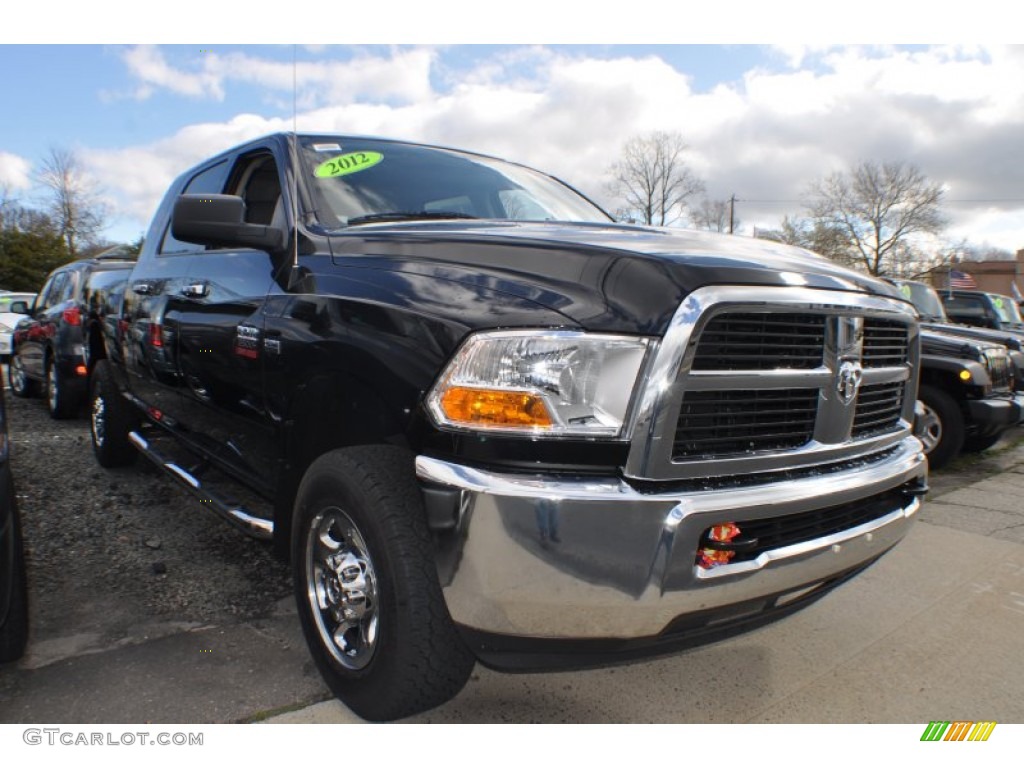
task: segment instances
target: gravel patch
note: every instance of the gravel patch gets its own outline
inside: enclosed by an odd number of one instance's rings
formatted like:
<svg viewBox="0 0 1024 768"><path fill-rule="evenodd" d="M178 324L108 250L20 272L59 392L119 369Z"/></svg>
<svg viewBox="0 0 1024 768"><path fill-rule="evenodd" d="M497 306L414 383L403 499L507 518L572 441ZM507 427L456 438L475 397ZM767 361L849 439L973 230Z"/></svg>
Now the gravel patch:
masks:
<svg viewBox="0 0 1024 768"><path fill-rule="evenodd" d="M51 419L40 399L19 399L6 394L14 478L25 531L28 560L32 622L29 664L36 648L36 666L68 654L97 650L191 627L242 621L273 615L291 591L287 566L272 555L269 545L250 539L214 516L140 457L133 467L106 471L94 460L85 415L64 422Z"/></svg>

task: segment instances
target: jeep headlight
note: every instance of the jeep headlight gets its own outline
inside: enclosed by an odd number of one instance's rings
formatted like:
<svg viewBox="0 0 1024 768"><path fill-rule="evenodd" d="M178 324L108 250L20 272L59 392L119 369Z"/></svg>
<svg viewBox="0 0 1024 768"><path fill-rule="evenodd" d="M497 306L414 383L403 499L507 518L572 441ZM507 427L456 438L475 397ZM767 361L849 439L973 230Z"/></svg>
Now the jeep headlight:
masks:
<svg viewBox="0 0 1024 768"><path fill-rule="evenodd" d="M466 429L543 435L621 437L636 383L652 341L645 338L563 331L499 331L475 333L459 348L427 398L428 409L438 424Z"/></svg>

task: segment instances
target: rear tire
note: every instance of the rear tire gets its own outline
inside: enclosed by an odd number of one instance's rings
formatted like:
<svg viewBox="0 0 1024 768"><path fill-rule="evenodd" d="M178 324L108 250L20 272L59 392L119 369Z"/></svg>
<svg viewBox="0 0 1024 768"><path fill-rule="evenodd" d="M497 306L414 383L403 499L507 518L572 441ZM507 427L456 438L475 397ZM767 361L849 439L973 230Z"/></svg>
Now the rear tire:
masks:
<svg viewBox="0 0 1024 768"><path fill-rule="evenodd" d="M929 385L921 385L918 397L925 406L928 419L937 426L937 438L932 449L927 453L930 469L941 469L960 454L965 438L965 422L958 403L948 394L942 390Z"/></svg>
<svg viewBox="0 0 1024 768"><path fill-rule="evenodd" d="M66 419L74 416L78 406L68 391L65 379L58 370L53 357L47 358L46 367L45 390L48 411L53 419Z"/></svg>
<svg viewBox="0 0 1024 768"><path fill-rule="evenodd" d="M24 365L20 357L16 354L11 356L8 366L8 380L12 393L16 396L22 398L29 398L38 395L38 383L30 378L24 370Z"/></svg>
<svg viewBox="0 0 1024 768"><path fill-rule="evenodd" d="M131 406L121 395L114 380L109 361L99 360L93 369L91 381L91 394L89 403L91 440L95 456L101 466L111 468L133 464L139 453L129 440L129 433L138 426L138 420Z"/></svg>
<svg viewBox="0 0 1024 768"><path fill-rule="evenodd" d="M414 479L411 453L387 445L333 450L317 459L306 472L297 493L292 532L292 564L295 595L302 627L312 656L330 690L359 716L369 720L393 720L417 714L451 700L464 686L476 661L462 641L448 613L439 584L420 494Z"/></svg>

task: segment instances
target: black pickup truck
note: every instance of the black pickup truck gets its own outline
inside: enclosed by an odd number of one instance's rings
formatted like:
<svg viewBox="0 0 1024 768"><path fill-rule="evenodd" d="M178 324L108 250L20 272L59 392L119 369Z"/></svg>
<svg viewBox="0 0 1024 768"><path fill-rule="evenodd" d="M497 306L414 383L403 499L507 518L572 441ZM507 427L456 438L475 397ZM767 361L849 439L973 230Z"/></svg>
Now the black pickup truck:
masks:
<svg viewBox="0 0 1024 768"><path fill-rule="evenodd" d="M94 453L105 467L129 462L139 451L197 496L203 506L290 555L300 619L315 662L334 693L365 719L395 719L435 706L459 692L476 661L505 670L581 667L686 647L765 623L804 606L876 560L903 537L926 489L926 460L912 427L920 362L916 313L895 288L787 246L748 239L620 224L563 182L520 165L452 149L360 137L274 135L225 152L182 174L160 205L125 291L121 313L93 343L91 419Z"/></svg>

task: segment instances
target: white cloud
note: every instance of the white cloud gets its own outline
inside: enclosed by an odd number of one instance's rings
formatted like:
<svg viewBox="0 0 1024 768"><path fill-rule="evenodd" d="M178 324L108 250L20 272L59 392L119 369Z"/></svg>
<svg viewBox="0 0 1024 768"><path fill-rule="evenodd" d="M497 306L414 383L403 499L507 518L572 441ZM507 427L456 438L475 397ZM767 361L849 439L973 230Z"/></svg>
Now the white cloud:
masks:
<svg viewBox="0 0 1024 768"><path fill-rule="evenodd" d="M203 66L198 72L190 72L171 66L160 49L152 46L142 45L125 49L123 59L129 70L141 83L134 95L139 99L147 99L152 95L157 87L167 89L176 94L194 97L206 97L221 100L225 96L222 81L215 71L216 63L213 59L213 54L200 56Z"/></svg>
<svg viewBox="0 0 1024 768"><path fill-rule="evenodd" d="M160 88L182 96L223 100L227 89L234 83L257 85L270 91L288 94L289 105L294 83L299 87L301 101L312 104L351 103L357 100L410 102L427 99L431 96L430 73L435 54L431 48L398 49L389 56L358 54L347 60L309 60L309 49L303 48L303 57L294 61L269 59L238 52L219 53L214 49L192 58L191 68L173 67L161 49L151 46L135 46L124 50L122 57L130 72L140 83L132 95L140 100L149 98Z"/></svg>
<svg viewBox="0 0 1024 768"><path fill-rule="evenodd" d="M396 49L389 53L299 62L300 93L314 94L298 117L299 130L385 135L463 147L507 157L553 172L613 208L603 192L608 170L628 136L654 130L680 130L690 145L689 163L706 179L711 198L739 197L738 215L746 225L777 226L783 215L801 213L799 199L812 181L865 160L904 160L917 164L929 179L948 184L955 235L981 241L990 227L993 243L1012 250L1024 245L1024 232L1013 223L1023 207L1024 169L1017 161L1024 124L1024 47L972 48L946 46L908 50L879 47L803 47L786 50L786 63L749 70L742 78L700 92L691 77L656 56L589 56L536 47L503 50L463 71L445 59L445 49ZM291 129L291 119L242 114L225 123L190 126L152 145L84 154L107 188L116 191L126 216L147 217L175 173L211 153L265 132ZM179 80L157 51L144 49L131 59L145 86L218 99L232 83L259 84L275 94L291 94L292 63L275 62L246 54L209 55L197 71ZM963 203L974 198L997 202Z"/></svg>
<svg viewBox="0 0 1024 768"><path fill-rule="evenodd" d="M0 191L7 190L17 190L28 189L32 184L30 173L31 165L29 161L15 154L0 151Z"/></svg>

